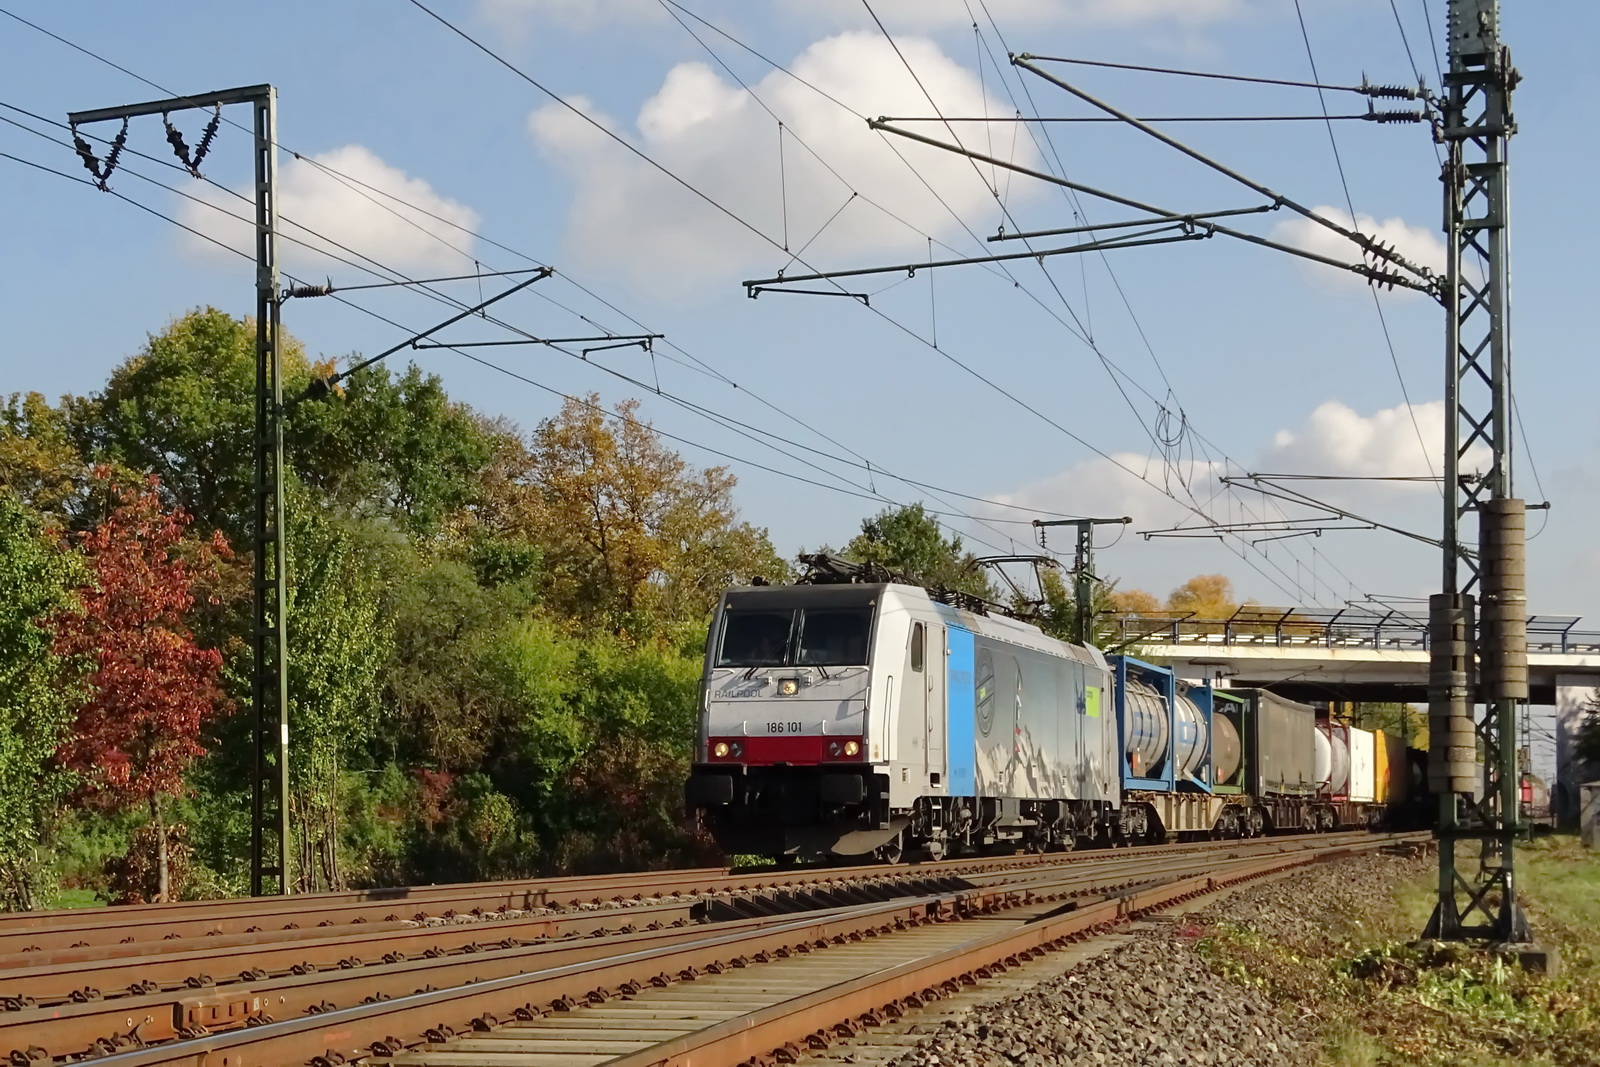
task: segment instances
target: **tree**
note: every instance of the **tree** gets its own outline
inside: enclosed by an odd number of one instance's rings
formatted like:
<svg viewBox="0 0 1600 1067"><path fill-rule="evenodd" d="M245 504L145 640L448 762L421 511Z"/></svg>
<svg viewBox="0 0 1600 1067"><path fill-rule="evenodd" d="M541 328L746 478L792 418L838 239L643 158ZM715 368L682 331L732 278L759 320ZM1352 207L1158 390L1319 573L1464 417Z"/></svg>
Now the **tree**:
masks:
<svg viewBox="0 0 1600 1067"><path fill-rule="evenodd" d="M45 834L46 822L66 789L67 779L53 758L72 720L81 663L56 653L49 624L77 608L71 589L82 576L75 560L12 493L0 489L0 908L32 908L41 890L34 855Z"/></svg>
<svg viewBox="0 0 1600 1067"><path fill-rule="evenodd" d="M57 615L57 654L88 657L94 665L86 678L87 698L78 709L70 736L58 751L59 762L77 775L84 796L115 807L142 803L148 808L156 852L154 895L159 900L172 899L164 799L183 792L185 770L205 749L200 740L207 722L229 706L219 686L220 653L197 645L184 619L193 604L192 575L179 550L190 521L186 513L164 508L154 476L140 489L118 485L103 467L94 476L113 503L106 519L77 539L92 580L79 591L84 611ZM229 551L219 535L214 535L214 550L225 556Z"/></svg>
<svg viewBox="0 0 1600 1067"><path fill-rule="evenodd" d="M388 516L412 533L426 537L436 532L449 515L472 500L480 473L490 461L494 448L492 429L466 405L450 400L439 378L410 365L398 377L382 366L367 367L348 378L339 394L297 408L293 464L301 479L347 511Z"/></svg>
<svg viewBox="0 0 1600 1067"><path fill-rule="evenodd" d="M395 711L395 750L439 768L460 774L480 766L519 708L496 681L495 669L505 641L505 631L531 608L539 553L530 549L519 555L505 542L487 541L469 560L441 559L401 578L391 595L394 641L392 658L384 673L384 684Z"/></svg>
<svg viewBox="0 0 1600 1067"><path fill-rule="evenodd" d="M348 759L375 736L380 708L378 675L391 654L392 630L384 616L379 570L368 555L358 526L320 511L303 491L295 490L287 527L288 583L288 673L290 737L290 805L297 885L301 891L343 888L338 852L340 779Z"/></svg>
<svg viewBox="0 0 1600 1067"><path fill-rule="evenodd" d="M1114 611L1124 614L1148 615L1164 610L1161 601L1153 595L1143 590L1137 589L1124 590L1113 589L1111 596L1111 605Z"/></svg>
<svg viewBox="0 0 1600 1067"><path fill-rule="evenodd" d="M1195 576L1169 593L1167 604L1168 611L1192 613L1197 619L1226 619L1235 613L1239 606L1231 587L1231 581L1220 573Z"/></svg>
<svg viewBox="0 0 1600 1067"><path fill-rule="evenodd" d="M200 530L221 529L235 542L246 539L253 513L251 501L256 345L254 323L208 307L182 316L114 371L103 393L75 404L72 422L80 451L95 460L157 475L172 502L189 512ZM294 405L285 420L286 460L295 476L347 511L393 518L402 526L427 535L471 497L477 473L490 458L490 441L480 421L466 406L449 400L438 377L424 374L413 365L397 377L382 365L359 370L331 396ZM299 396L315 374L332 370L332 361L311 365L300 342L285 333L281 345L285 397Z"/></svg>
<svg viewBox="0 0 1600 1067"><path fill-rule="evenodd" d="M919 504L890 508L862 522L861 531L842 550L843 555L858 562L878 564L925 586L963 592L992 601L997 595L971 553L966 551L958 534L945 537L937 520Z"/></svg>
<svg viewBox="0 0 1600 1067"><path fill-rule="evenodd" d="M0 409L0 490L10 490L21 503L44 515L66 516L86 483L88 470L72 438L69 414L72 398L65 398L60 408L55 408L38 392L11 394Z"/></svg>
<svg viewBox="0 0 1600 1067"><path fill-rule="evenodd" d="M586 400L569 399L558 416L540 423L533 437L529 478L540 494L533 541L546 548L547 603L555 612L580 618L587 626L644 632L659 624L705 620L721 591L730 583L757 574L781 576L787 572L764 531L739 521L730 493L737 480L722 467L694 471L636 416L637 401L619 402L613 429L594 394Z"/></svg>
<svg viewBox="0 0 1600 1067"><path fill-rule="evenodd" d="M209 307L186 314L158 335L151 335L144 349L115 369L104 392L90 399L77 424L82 452L94 460L156 475L168 499L189 514L199 530L221 529L235 544L246 539L252 511L251 497L256 344L254 324ZM281 340L286 395L303 388L311 376L301 344L286 335Z"/></svg>

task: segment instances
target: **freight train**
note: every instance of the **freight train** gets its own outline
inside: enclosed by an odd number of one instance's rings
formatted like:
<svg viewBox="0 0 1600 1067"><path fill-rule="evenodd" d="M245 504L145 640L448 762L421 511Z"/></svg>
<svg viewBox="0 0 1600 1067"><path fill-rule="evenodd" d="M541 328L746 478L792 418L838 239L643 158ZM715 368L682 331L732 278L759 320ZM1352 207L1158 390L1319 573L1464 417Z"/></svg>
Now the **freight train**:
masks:
<svg viewBox="0 0 1600 1067"><path fill-rule="evenodd" d="M724 592L708 636L695 761L686 788L688 804L726 852L777 857L869 855L891 862L910 852L929 858L1005 845L1033 850L1147 843L1179 838L1234 837L1392 824L1412 796L1417 764L1398 739L1328 721L1309 707L1261 691L1186 685L1165 667L1060 641L973 598L937 593L831 557L813 558L810 580L795 585L737 587Z"/></svg>

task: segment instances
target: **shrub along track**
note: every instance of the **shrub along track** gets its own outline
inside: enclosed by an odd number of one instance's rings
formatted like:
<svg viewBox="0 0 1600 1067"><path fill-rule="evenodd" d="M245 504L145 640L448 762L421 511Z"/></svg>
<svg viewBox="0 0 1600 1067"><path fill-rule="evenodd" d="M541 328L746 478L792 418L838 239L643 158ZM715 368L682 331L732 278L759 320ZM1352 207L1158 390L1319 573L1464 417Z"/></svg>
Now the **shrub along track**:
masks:
<svg viewBox="0 0 1600 1067"><path fill-rule="evenodd" d="M994 937L1029 935L1065 922L1099 923L1222 874L1307 861L1332 849L1376 846L1388 838L1353 834L921 865L759 873L691 872L541 882L543 898L591 905L558 912L420 924L395 920L114 945L11 956L14 967L0 972L0 990L19 1010L0 1013L0 1044L17 1064L110 1054L103 1063L267 1065L400 1053L413 1043L433 1048L409 1062L434 1062L455 1029L481 1028L493 1042L514 1029L555 1030L543 1013L616 998L641 1003L707 971L741 970L794 957L780 990L791 1000L795 980L833 987L853 965L858 1000L889 959L907 966L959 948L983 954ZM682 1044L708 1020L642 1028L629 1049L671 1038ZM829 969L808 968L817 947L874 937L860 960L834 953ZM154 929L163 910L179 914L179 922L217 921L191 905L140 908L139 925ZM595 884L633 893L631 908L592 908ZM355 905L346 894L299 898L313 916ZM572 1050L601 1019L594 1015L572 1038L528 1037ZM485 899L495 886L425 889L459 903L464 889ZM1005 928L997 933L951 919L976 917ZM293 920L297 914L275 899L267 914ZM752 1030L758 1045L777 1024L768 1021ZM658 892L677 899L643 904ZM499 893L530 893L523 883ZM541 1053L525 1063L554 1063ZM119 948L138 954L105 958ZM748 1017L743 1008L723 1020Z"/></svg>

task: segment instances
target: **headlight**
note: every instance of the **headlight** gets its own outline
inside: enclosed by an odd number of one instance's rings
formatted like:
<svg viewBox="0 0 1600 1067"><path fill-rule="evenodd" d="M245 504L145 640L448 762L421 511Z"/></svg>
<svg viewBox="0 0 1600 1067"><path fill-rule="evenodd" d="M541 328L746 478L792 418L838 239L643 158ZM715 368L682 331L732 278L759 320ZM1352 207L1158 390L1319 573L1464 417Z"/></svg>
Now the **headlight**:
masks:
<svg viewBox="0 0 1600 1067"><path fill-rule="evenodd" d="M731 755L735 758L742 757L743 751L742 743L736 742L731 745Z"/></svg>
<svg viewBox="0 0 1600 1067"><path fill-rule="evenodd" d="M728 756L730 751L730 747L728 743L724 742L717 742L713 749L713 755L718 758L723 758Z"/></svg>
<svg viewBox="0 0 1600 1067"><path fill-rule="evenodd" d="M780 695L787 696L791 696L796 694L798 690L798 680L790 677L779 681L777 690Z"/></svg>
<svg viewBox="0 0 1600 1067"><path fill-rule="evenodd" d="M844 755L851 757L857 756L860 751L860 744L856 741L853 740L845 742L843 749Z"/></svg>
<svg viewBox="0 0 1600 1067"><path fill-rule="evenodd" d="M841 752L841 747L839 742L831 742L828 747L828 752L830 756L839 756Z"/></svg>

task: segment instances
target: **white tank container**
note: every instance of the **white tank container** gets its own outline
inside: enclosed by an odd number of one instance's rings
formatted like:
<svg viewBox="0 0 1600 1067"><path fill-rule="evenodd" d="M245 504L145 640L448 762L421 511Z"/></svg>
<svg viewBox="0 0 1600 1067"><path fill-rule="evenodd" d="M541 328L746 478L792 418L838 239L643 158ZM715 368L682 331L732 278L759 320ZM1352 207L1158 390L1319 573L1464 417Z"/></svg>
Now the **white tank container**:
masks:
<svg viewBox="0 0 1600 1067"><path fill-rule="evenodd" d="M1376 737L1372 732L1352 727L1348 731L1349 759L1348 797L1353 803L1372 803L1376 797Z"/></svg>
<svg viewBox="0 0 1600 1067"><path fill-rule="evenodd" d="M1209 750L1209 737L1203 714L1195 703L1185 694L1179 694L1175 711L1175 752L1179 779L1192 779L1198 774L1204 763Z"/></svg>
<svg viewBox="0 0 1600 1067"><path fill-rule="evenodd" d="M1319 793L1332 796L1344 795L1350 777L1350 755L1346 726L1318 721L1314 735L1315 757L1314 770L1317 780Z"/></svg>

